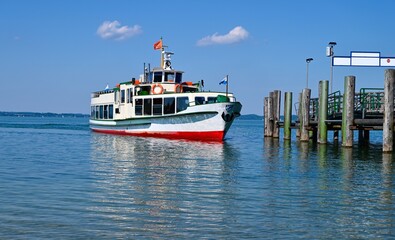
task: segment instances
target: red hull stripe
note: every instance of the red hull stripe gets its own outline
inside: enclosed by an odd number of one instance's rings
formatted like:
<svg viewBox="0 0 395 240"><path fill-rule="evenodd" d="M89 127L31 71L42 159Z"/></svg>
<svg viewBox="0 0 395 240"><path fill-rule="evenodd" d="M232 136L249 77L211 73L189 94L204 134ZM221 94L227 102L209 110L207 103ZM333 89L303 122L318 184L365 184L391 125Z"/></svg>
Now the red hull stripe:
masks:
<svg viewBox="0 0 395 240"><path fill-rule="evenodd" d="M225 135L224 131L220 131L198 132L127 132L123 130L118 130L98 129L92 129L93 131L101 133L121 135L126 135L144 137L154 137L172 139L184 139L204 141L223 141Z"/></svg>

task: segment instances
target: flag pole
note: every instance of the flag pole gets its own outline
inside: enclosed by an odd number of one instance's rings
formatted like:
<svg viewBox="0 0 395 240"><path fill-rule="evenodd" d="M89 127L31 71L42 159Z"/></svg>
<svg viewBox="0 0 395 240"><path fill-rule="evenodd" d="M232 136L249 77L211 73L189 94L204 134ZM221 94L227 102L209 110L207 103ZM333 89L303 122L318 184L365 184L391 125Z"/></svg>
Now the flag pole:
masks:
<svg viewBox="0 0 395 240"><path fill-rule="evenodd" d="M226 75L226 97L228 97L228 86L229 80L228 75Z"/></svg>
<svg viewBox="0 0 395 240"><path fill-rule="evenodd" d="M160 40L162 44L161 51L161 68L163 68L164 62L164 49L162 37L161 36Z"/></svg>

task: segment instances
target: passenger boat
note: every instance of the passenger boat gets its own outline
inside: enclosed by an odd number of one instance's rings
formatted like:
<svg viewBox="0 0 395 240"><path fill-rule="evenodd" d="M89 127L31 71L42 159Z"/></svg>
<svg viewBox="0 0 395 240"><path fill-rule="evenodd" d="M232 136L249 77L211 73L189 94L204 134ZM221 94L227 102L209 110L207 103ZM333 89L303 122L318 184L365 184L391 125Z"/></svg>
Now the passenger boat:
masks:
<svg viewBox="0 0 395 240"><path fill-rule="evenodd" d="M185 139L207 141L222 141L236 117L240 116L242 105L236 99L232 93L228 93L228 77L222 82L226 82L226 92L203 91L204 84L203 80L194 83L187 81L183 81L183 71L173 69L171 61L172 52L166 51L161 40L154 44L154 50L161 50L161 66L151 69L149 64L144 64L144 70L138 79L133 78L129 81L119 83L113 89L107 86L104 90L93 92L91 96L91 110L90 127L93 131L103 133L151 137L159 137L177 139Z"/></svg>

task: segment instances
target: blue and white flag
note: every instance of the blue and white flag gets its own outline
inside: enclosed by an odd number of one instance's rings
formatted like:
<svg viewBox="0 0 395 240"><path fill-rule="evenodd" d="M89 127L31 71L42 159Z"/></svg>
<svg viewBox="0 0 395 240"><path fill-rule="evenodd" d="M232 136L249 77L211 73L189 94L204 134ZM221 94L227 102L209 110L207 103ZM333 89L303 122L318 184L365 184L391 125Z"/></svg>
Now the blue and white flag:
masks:
<svg viewBox="0 0 395 240"><path fill-rule="evenodd" d="M223 84L227 84L227 77L225 77L220 81L219 85Z"/></svg>

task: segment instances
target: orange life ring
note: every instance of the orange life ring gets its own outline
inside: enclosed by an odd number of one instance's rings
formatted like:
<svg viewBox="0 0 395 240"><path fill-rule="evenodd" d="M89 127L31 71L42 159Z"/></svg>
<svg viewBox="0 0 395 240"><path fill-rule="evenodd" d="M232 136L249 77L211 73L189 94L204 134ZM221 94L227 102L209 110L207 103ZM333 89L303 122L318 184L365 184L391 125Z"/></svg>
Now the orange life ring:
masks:
<svg viewBox="0 0 395 240"><path fill-rule="evenodd" d="M183 88L181 84L176 84L174 90L176 93L182 93L183 92Z"/></svg>
<svg viewBox="0 0 395 240"><path fill-rule="evenodd" d="M151 94L162 94L164 90L162 85L160 84L153 84L151 87Z"/></svg>

